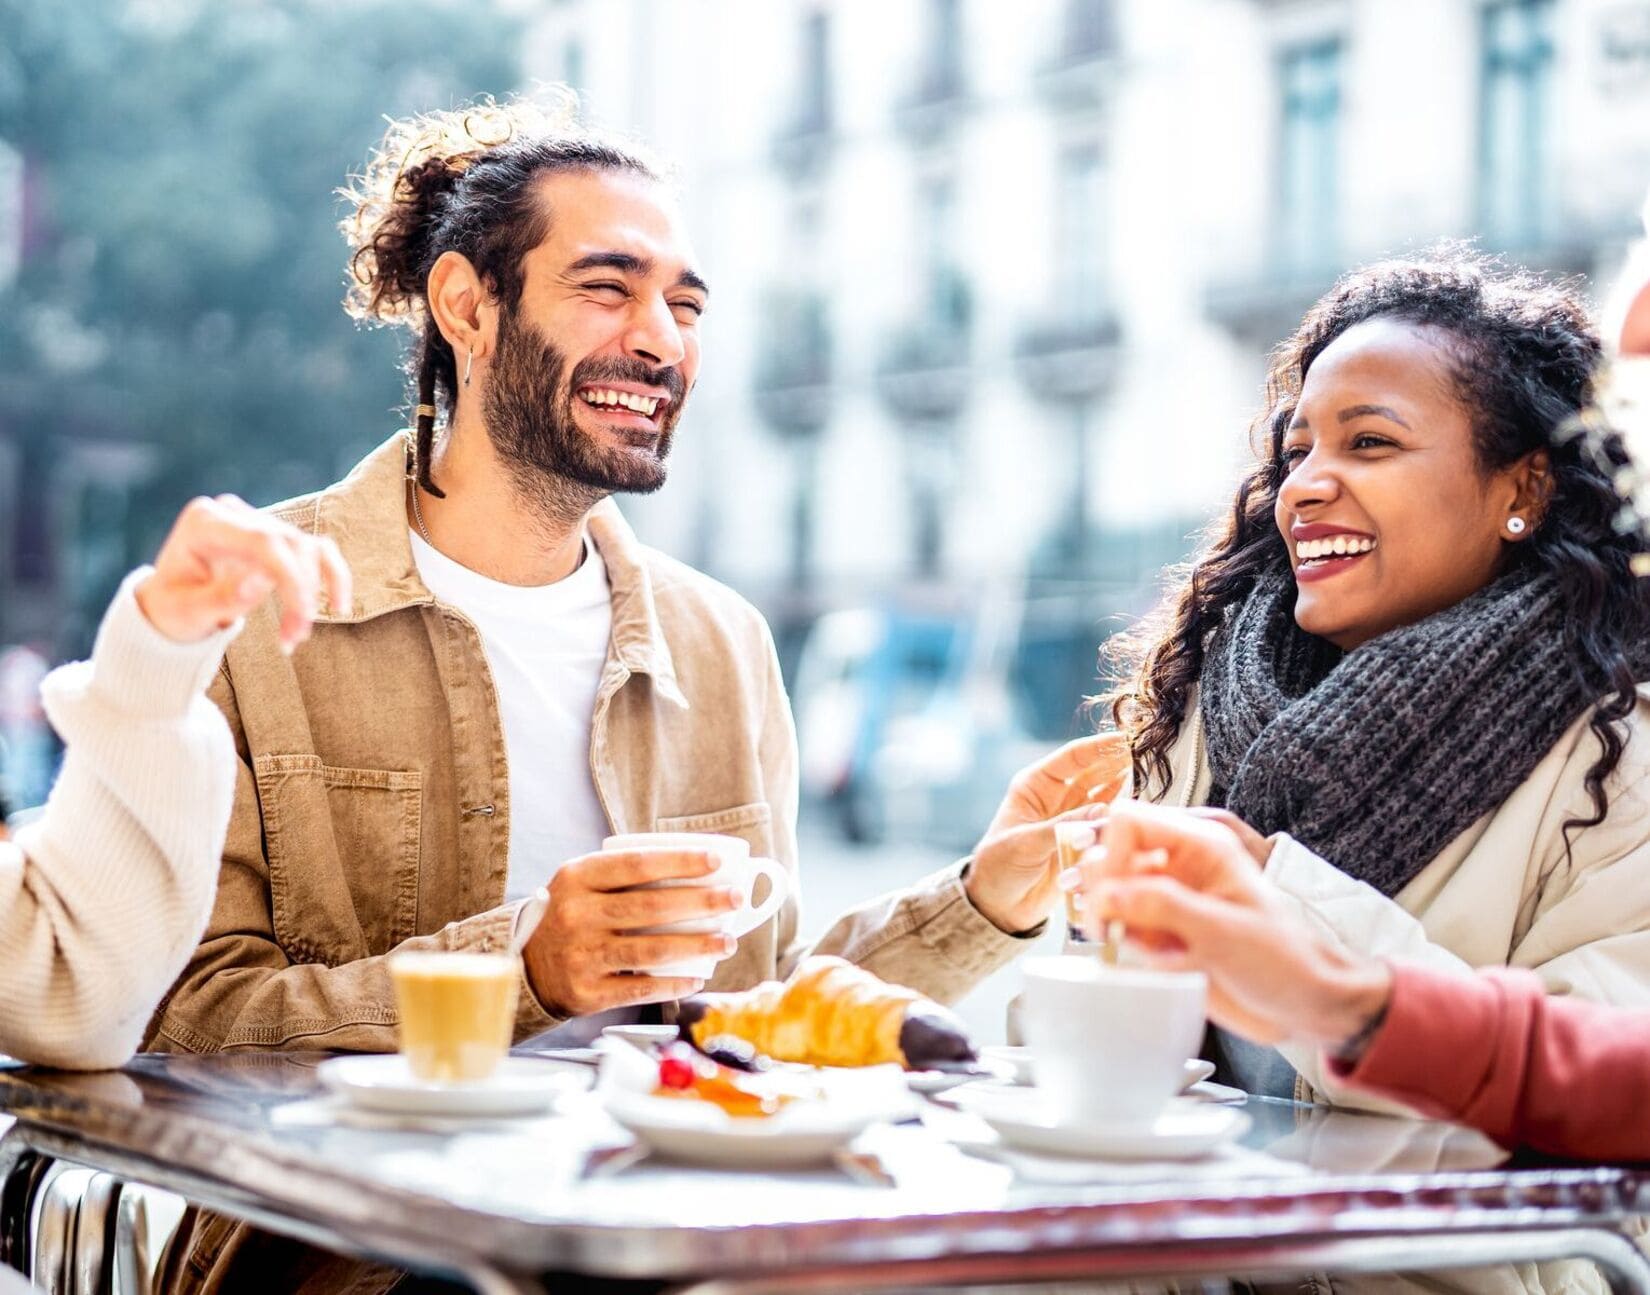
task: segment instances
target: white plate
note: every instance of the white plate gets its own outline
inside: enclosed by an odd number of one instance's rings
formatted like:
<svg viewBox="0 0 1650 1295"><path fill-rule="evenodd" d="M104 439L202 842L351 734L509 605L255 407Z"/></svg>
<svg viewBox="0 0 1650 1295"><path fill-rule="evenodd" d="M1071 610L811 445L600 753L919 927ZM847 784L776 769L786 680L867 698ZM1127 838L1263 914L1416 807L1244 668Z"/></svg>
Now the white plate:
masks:
<svg viewBox="0 0 1650 1295"><path fill-rule="evenodd" d="M1030 1048L1022 1046L989 1046L981 1049L981 1060L989 1067L1003 1070L1012 1076L1009 1082L1020 1085L1031 1085L1034 1081ZM1181 1086L1181 1092L1207 1079L1216 1072L1213 1062L1195 1058L1185 1061Z"/></svg>
<svg viewBox="0 0 1650 1295"><path fill-rule="evenodd" d="M1062 1124L1047 1109L1045 1095L1034 1088L998 1088L960 1089L955 1096L958 1105L988 1123L1003 1144L1014 1149L1058 1156L1106 1159L1191 1159L1203 1156L1243 1135L1251 1124L1243 1111L1184 1098L1174 1099L1154 1121L1093 1125Z"/></svg>
<svg viewBox="0 0 1650 1295"><path fill-rule="evenodd" d="M401 1054L345 1056L328 1060L317 1067L317 1077L331 1091L353 1105L373 1111L453 1117L476 1116L497 1117L541 1113L560 1095L589 1087L590 1069L567 1062L521 1057L507 1057L487 1080L458 1084L430 1083L416 1079Z"/></svg>
<svg viewBox="0 0 1650 1295"><path fill-rule="evenodd" d="M661 1156L685 1162L723 1167L774 1168L821 1164L873 1124L910 1116L914 1106L900 1070L891 1066L849 1070L817 1070L807 1078L824 1094L820 1099L798 1099L768 1117L732 1117L711 1102L652 1096L655 1067L633 1065L632 1058L649 1061L635 1050L624 1046L621 1052L606 1051L596 1094L609 1116Z"/></svg>
<svg viewBox="0 0 1650 1295"><path fill-rule="evenodd" d="M604 1107L612 1118L660 1156L687 1163L730 1168L792 1168L822 1164L880 1118L876 1113L862 1112L825 1119L786 1119L793 1113L789 1109L776 1116L734 1119L717 1110L727 1123L704 1127L680 1118L687 1101L628 1094L608 1098Z"/></svg>

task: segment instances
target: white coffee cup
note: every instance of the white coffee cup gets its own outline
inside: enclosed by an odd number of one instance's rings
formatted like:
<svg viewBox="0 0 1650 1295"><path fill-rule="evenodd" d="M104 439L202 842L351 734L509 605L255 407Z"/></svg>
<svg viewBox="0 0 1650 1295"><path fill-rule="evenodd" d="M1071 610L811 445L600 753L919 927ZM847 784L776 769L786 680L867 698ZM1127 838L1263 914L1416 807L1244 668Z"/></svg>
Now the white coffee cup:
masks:
<svg viewBox="0 0 1650 1295"><path fill-rule="evenodd" d="M1107 966L1092 954L1028 959L1024 967L1025 985L1021 1006L1021 1024L1032 1056L1037 1088L1047 1094L1050 1113L1063 1124L1086 1127L1148 1121L1157 1115L1181 1087L1184 1062L1195 1054L1204 1032L1207 983L1203 974Z"/></svg>
<svg viewBox="0 0 1650 1295"><path fill-rule="evenodd" d="M777 912L789 894L789 873L775 860L751 857L749 841L735 836L682 832L616 834L603 840L602 852L650 853L707 852L718 856L718 866L709 876L672 878L644 884L636 889L700 886L736 889L741 895L741 906L722 915L639 929L638 934L684 934L721 932L738 938L762 925ZM658 976L709 980L721 958L714 954L639 969ZM769 893L760 905L754 904L753 895L757 879L766 876L769 882Z"/></svg>

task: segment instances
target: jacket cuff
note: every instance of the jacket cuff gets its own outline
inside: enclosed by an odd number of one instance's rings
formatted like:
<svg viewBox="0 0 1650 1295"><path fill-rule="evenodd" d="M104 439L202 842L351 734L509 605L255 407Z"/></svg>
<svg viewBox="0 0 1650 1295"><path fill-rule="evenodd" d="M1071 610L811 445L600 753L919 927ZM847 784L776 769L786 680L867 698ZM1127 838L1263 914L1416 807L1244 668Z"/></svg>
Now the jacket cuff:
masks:
<svg viewBox="0 0 1650 1295"><path fill-rule="evenodd" d="M1385 1018L1354 1065L1325 1058L1330 1073L1353 1087L1370 1090L1430 1111L1464 1104L1484 1087L1486 1060L1493 1056L1499 1005L1495 984L1483 979L1393 963L1392 987Z"/></svg>
<svg viewBox="0 0 1650 1295"><path fill-rule="evenodd" d="M969 857L932 873L912 887L914 924L913 932L922 943L973 983L1006 965L1024 952L1028 943L1044 933L1046 921L1026 932L1007 933L974 907L965 890L964 879L973 859Z"/></svg>
<svg viewBox="0 0 1650 1295"><path fill-rule="evenodd" d="M90 662L80 669L89 670L88 691L109 708L139 719L173 719L186 715L196 698L202 697L221 661L225 649L241 628L240 620L200 642L184 644L169 640L151 625L136 603L135 588L153 569L143 566L127 575L106 612L99 629Z"/></svg>
<svg viewBox="0 0 1650 1295"><path fill-rule="evenodd" d="M524 961L520 960L516 938L522 910L533 901L527 898L455 924L449 929L460 933L449 947L480 952L517 952L518 970L518 991L514 1038L516 1042L538 1035L562 1023L566 1018L548 1012L538 998L526 974Z"/></svg>

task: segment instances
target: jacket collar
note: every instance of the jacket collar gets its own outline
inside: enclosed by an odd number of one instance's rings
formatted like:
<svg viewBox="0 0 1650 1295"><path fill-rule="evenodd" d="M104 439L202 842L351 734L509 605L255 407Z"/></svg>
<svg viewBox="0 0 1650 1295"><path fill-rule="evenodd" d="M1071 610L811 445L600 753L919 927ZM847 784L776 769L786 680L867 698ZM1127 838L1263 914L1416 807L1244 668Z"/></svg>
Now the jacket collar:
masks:
<svg viewBox="0 0 1650 1295"><path fill-rule="evenodd" d="M342 481L311 497L311 516L305 520L299 510L281 510L314 532L332 537L352 570L354 598L348 614L322 613L317 619L324 623L359 623L408 607L433 604L436 600L419 576L412 553L407 520L407 484L411 476L411 439L400 431L367 455ZM610 667L616 663L624 672L649 674L662 696L685 709L688 704L680 690L669 645L660 622L646 548L638 540L611 497L598 504L587 516L588 530L606 566L611 590L612 620Z"/></svg>

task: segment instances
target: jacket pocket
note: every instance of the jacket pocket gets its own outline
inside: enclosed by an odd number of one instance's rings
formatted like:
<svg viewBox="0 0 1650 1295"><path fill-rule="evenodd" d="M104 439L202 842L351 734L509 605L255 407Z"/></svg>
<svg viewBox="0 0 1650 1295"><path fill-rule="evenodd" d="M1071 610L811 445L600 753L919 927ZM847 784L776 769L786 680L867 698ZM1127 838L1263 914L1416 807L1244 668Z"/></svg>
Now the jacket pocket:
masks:
<svg viewBox="0 0 1650 1295"><path fill-rule="evenodd" d="M269 869L272 913L276 939L294 961L334 965L384 953L417 932L422 776L418 771L358 769L327 766L314 755L262 755L255 759L255 774L261 805Z"/></svg>
<svg viewBox="0 0 1650 1295"><path fill-rule="evenodd" d="M767 802L754 802L722 810L683 816L655 818L654 830L661 832L688 832L737 836L749 841L753 854L762 857L772 857L772 812Z"/></svg>

